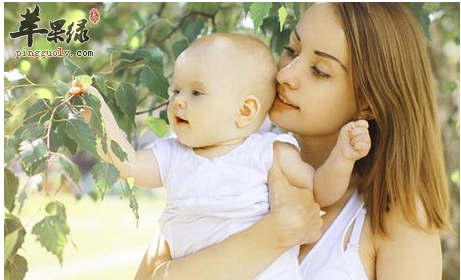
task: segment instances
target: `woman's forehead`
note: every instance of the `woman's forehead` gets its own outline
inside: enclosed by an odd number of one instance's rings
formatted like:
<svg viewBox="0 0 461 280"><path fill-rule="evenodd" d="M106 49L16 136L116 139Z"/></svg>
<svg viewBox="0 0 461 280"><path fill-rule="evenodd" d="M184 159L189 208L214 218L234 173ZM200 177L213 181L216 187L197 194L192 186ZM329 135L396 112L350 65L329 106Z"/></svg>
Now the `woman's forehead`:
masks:
<svg viewBox="0 0 461 280"><path fill-rule="evenodd" d="M292 34L292 39L297 40L298 35L303 48L306 48L313 52L317 50L327 53L336 57L346 66L348 57L347 53L348 47L344 31L337 15L336 15L334 6L330 3L321 3L314 5L305 12L296 27L296 29Z"/></svg>

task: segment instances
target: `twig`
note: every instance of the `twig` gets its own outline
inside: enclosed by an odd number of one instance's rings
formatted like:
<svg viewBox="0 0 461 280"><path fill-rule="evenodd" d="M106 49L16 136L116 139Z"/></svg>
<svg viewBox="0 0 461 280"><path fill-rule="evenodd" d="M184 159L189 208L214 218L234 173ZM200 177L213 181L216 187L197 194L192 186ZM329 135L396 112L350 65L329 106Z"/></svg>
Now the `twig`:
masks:
<svg viewBox="0 0 461 280"><path fill-rule="evenodd" d="M130 66L131 66L143 60L142 58L139 58L127 64L113 70L104 76L107 77L108 77L114 74L119 71L129 67Z"/></svg>
<svg viewBox="0 0 461 280"><path fill-rule="evenodd" d="M172 31L166 35L166 37L161 40L158 44L159 46L163 45L163 43L173 35L176 31L180 29L185 20L190 17L195 15L199 15L204 17L212 19L212 22L214 26L216 26L215 21L215 15L213 15L201 12L195 11L191 11L182 17L179 21L178 25L174 27Z"/></svg>
<svg viewBox="0 0 461 280"><path fill-rule="evenodd" d="M153 108L145 110L145 111L136 112L136 115L139 115L151 112L156 110L164 106L168 105L169 101L166 102L161 104Z"/></svg>

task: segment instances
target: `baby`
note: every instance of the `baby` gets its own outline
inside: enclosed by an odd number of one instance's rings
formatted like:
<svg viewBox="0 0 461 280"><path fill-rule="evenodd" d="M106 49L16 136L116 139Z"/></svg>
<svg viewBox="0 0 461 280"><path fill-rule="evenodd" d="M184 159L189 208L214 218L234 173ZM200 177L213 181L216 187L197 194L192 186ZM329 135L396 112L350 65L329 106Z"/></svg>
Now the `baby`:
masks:
<svg viewBox="0 0 461 280"><path fill-rule="evenodd" d="M128 154L129 162L121 162L114 156L110 157L124 178L134 177L136 185L148 187L165 187L167 192L167 204L159 222L161 230L169 246L172 258L180 258L222 241L232 235L249 227L269 212L269 201L267 183L268 174L274 163L278 163L283 173L293 186L313 189L317 202L322 206L330 205L340 198L346 191L355 161L365 156L369 148L369 137L364 141L362 136L368 133L366 120L347 124L341 131L337 146L324 165L317 170L302 161L296 140L288 134L256 133L272 105L276 94L275 77L278 69L269 50L262 42L249 36L233 34L214 34L200 38L190 45L176 60L171 88L171 98L168 108L168 116L171 127L177 138L157 139L148 150L134 151L118 127L106 104L102 102L101 111L107 127L108 138L117 141ZM299 247L295 247L285 253L257 277L257 279L302 279L299 270L298 257ZM96 94L103 101L98 92L90 87L89 92ZM98 152L104 156L100 147Z"/></svg>

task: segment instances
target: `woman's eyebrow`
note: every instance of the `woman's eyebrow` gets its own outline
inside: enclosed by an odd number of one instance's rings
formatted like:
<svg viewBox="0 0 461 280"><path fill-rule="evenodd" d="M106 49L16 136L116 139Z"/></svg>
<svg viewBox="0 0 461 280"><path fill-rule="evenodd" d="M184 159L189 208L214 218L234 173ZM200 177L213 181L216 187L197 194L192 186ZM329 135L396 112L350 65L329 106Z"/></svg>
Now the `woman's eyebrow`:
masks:
<svg viewBox="0 0 461 280"><path fill-rule="evenodd" d="M315 50L314 53L319 56L331 59L339 63L343 69L347 72L348 72L347 68L343 65L339 59L334 56L324 52L317 50Z"/></svg>
<svg viewBox="0 0 461 280"><path fill-rule="evenodd" d="M298 32L296 28L294 29L294 33L298 41L301 42L301 40Z"/></svg>

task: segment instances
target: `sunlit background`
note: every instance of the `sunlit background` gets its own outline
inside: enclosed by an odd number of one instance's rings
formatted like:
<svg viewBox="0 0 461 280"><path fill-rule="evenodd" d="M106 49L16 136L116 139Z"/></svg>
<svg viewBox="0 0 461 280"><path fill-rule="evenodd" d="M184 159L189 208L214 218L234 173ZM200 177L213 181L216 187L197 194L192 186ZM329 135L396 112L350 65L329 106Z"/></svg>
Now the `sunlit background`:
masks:
<svg viewBox="0 0 461 280"><path fill-rule="evenodd" d="M140 217L138 222L129 206L129 202L120 190L112 189L102 201L95 194L95 187L90 172L96 161L87 152L79 152L72 158L83 175L79 187L61 176L61 167L51 161L46 178L42 174L29 177L23 171L17 154L5 143L5 166L19 178L19 187L16 205L13 214L19 217L27 232L24 243L18 253L28 260L27 280L132 279L147 247L158 230L157 220L165 202L163 190L136 190ZM117 51L149 46L157 46L165 52L164 74L168 77L175 57L190 41L189 34L199 25L198 34L205 34L213 29L222 32L240 31L254 34L253 22L249 16L244 17L244 8L241 3L15 3L4 3L4 71L9 73L5 76L5 108L10 109L12 116L5 121L5 139L9 138L22 123L26 110L36 99L53 97L52 81L59 80L70 83L71 77L62 65L62 58L15 58L15 50L22 50L27 44L25 38L12 40L7 33L17 31L21 17L27 7L32 10L36 4L41 7L39 27L46 27L49 21L64 18L69 23L88 17L92 8L99 9L100 21L95 24L88 22L87 26L91 40L83 45L76 42L53 44L45 40L45 36L35 35L33 50L56 50L57 46L74 53L73 61L90 72L107 75L112 79L134 84L138 82L132 72L122 71L112 75L112 71L120 61ZM447 177L450 181L451 213L456 236L443 236L444 264L444 279L459 279L459 77L459 3L409 3L429 37L431 55L437 87L440 121L443 132ZM31 233L32 227L44 217L46 204L56 200L62 202L66 207L68 224L71 231L69 240L64 249L62 266L56 256L45 250ZM136 116L137 129L133 133L132 143L138 150L157 137L158 128L146 124L147 118L164 118L161 112L164 108L149 110L159 101L144 88L138 92L138 111L149 111ZM296 20L290 13L281 32L279 30L278 14L270 15L256 35L264 40L271 48L277 58ZM75 56L76 50L92 50L95 55L90 58L79 58ZM290 11L303 11L311 4L302 3L294 5ZM135 71L142 65L134 65L129 71ZM273 8L283 5L274 3ZM161 134L169 135L167 129Z"/></svg>

